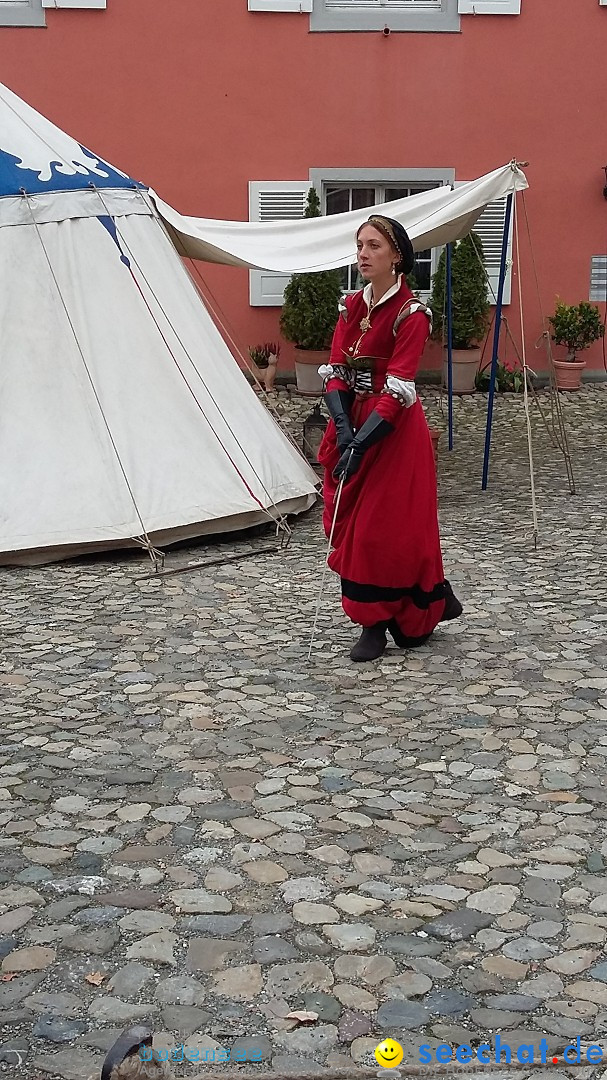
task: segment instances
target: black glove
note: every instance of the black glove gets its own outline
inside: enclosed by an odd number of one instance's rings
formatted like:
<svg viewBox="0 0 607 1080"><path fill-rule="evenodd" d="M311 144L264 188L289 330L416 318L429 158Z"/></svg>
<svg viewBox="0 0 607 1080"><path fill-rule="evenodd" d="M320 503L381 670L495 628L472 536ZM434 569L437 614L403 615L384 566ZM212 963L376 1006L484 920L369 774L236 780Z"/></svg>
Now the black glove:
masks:
<svg viewBox="0 0 607 1080"><path fill-rule="evenodd" d="M333 472L333 476L338 480L342 479L347 480L358 471L365 452L372 446L379 442L394 430L393 426L375 411L373 411L342 454Z"/></svg>
<svg viewBox="0 0 607 1080"><path fill-rule="evenodd" d="M335 424L338 449L341 455L354 438L354 434L349 415L353 397L353 393L343 390L331 390L325 394L324 400L328 411Z"/></svg>

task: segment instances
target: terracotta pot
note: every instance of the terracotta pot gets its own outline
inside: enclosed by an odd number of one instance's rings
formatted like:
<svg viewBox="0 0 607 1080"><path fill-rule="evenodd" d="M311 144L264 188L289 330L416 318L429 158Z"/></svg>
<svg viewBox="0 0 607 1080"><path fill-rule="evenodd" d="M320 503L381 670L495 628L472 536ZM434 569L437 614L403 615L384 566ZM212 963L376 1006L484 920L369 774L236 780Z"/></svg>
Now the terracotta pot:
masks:
<svg viewBox="0 0 607 1080"><path fill-rule="evenodd" d="M457 394L467 394L475 391L475 380L481 358L481 348L476 348L462 350L452 349L452 370L453 392ZM448 389L448 360L447 349L443 350L443 387Z"/></svg>
<svg viewBox="0 0 607 1080"><path fill-rule="evenodd" d="M312 351L295 348L295 356L296 378L298 392L304 396L319 397L323 390L323 381L318 372L319 367L328 363L330 354L329 350Z"/></svg>
<svg viewBox="0 0 607 1080"><path fill-rule="evenodd" d="M554 361L556 384L558 390L572 391L580 389L580 384L582 372L586 365L585 361Z"/></svg>
<svg viewBox="0 0 607 1080"><path fill-rule="evenodd" d="M430 438L431 436L433 450L434 454L435 465L438 465L438 446L441 433L440 429L429 428Z"/></svg>

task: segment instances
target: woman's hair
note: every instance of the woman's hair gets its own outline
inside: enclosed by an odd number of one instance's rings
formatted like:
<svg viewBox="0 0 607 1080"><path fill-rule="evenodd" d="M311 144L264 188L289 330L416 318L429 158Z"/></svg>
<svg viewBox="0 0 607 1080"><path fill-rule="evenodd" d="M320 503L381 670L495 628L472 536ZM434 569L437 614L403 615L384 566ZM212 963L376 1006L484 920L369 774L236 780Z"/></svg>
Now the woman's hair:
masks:
<svg viewBox="0 0 607 1080"><path fill-rule="evenodd" d="M389 241L400 256L400 260L396 268L400 273L409 274L413 269L415 261L413 246L409 237L403 226L395 220L381 215L373 215L358 228L356 235L357 240L361 229L366 225L371 225L383 234Z"/></svg>

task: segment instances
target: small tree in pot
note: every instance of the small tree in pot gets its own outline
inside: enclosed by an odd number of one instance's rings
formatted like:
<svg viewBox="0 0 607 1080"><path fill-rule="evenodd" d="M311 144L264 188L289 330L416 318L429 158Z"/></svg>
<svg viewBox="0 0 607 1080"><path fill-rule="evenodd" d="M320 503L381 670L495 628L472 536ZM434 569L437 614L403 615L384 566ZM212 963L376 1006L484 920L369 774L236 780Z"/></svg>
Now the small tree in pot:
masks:
<svg viewBox="0 0 607 1080"><path fill-rule="evenodd" d="M295 345L296 370L298 390L305 394L316 396L322 392L322 381L317 372L318 367L326 361L326 353L330 346L338 315L338 303L343 291L339 270L293 275L285 290L280 325L283 337ZM315 189L310 187L304 217L321 217L319 197Z"/></svg>
<svg viewBox="0 0 607 1080"><path fill-rule="evenodd" d="M453 390L457 393L473 392L475 386L475 379L480 361L480 346L486 334L490 309L483 245L478 233L470 233L454 246L451 262L452 300ZM447 325L446 304L446 250L442 251L437 269L432 279L432 293L430 304L433 314L433 339L446 342ZM445 356L443 367L445 386L447 382L447 360Z"/></svg>
<svg viewBox="0 0 607 1080"><path fill-rule="evenodd" d="M578 359L577 354L586 349L604 335L605 327L601 320L599 309L594 305L583 301L577 305L568 305L557 299L554 315L549 317L553 332L551 336L557 345L565 345L568 351L565 361L553 361L556 375L556 387L561 390L572 390L579 389L582 372L586 365L585 361Z"/></svg>

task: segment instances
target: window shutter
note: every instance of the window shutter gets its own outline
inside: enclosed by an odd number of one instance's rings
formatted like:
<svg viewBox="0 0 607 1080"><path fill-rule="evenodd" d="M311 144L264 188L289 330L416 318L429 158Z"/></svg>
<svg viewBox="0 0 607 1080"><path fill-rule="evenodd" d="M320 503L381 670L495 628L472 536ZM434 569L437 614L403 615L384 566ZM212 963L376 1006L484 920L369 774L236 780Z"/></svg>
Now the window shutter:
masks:
<svg viewBox="0 0 607 1080"><path fill-rule="evenodd" d="M489 298L491 303L495 305L497 296L506 211L506 197L488 204L476 223L473 229L480 237L482 242L489 281ZM512 253L512 215L511 218L508 240L507 267L504 286L503 303L508 305L511 301Z"/></svg>
<svg viewBox="0 0 607 1080"><path fill-rule="evenodd" d="M44 8L71 9L80 9L103 10L107 8L107 0L42 0L42 5Z"/></svg>
<svg viewBox="0 0 607 1080"><path fill-rule="evenodd" d="M312 12L313 8L313 0L248 0L248 11L291 12Z"/></svg>
<svg viewBox="0 0 607 1080"><path fill-rule="evenodd" d="M521 11L521 0L458 0L458 14L502 14L519 15Z"/></svg>
<svg viewBox="0 0 607 1080"><path fill-rule="evenodd" d="M42 5L44 8L71 9L80 9L103 10L107 8L107 0L42 0Z"/></svg>
<svg viewBox="0 0 607 1080"><path fill-rule="evenodd" d="M596 302L607 302L607 255L598 255L591 258L591 276L589 300Z"/></svg>
<svg viewBox="0 0 607 1080"><path fill-rule="evenodd" d="M249 220L264 222L282 220L296 220L303 217L308 191L311 185L309 181L285 182L249 182ZM283 305L284 291L290 279L290 275L250 269L250 305L279 307Z"/></svg>

